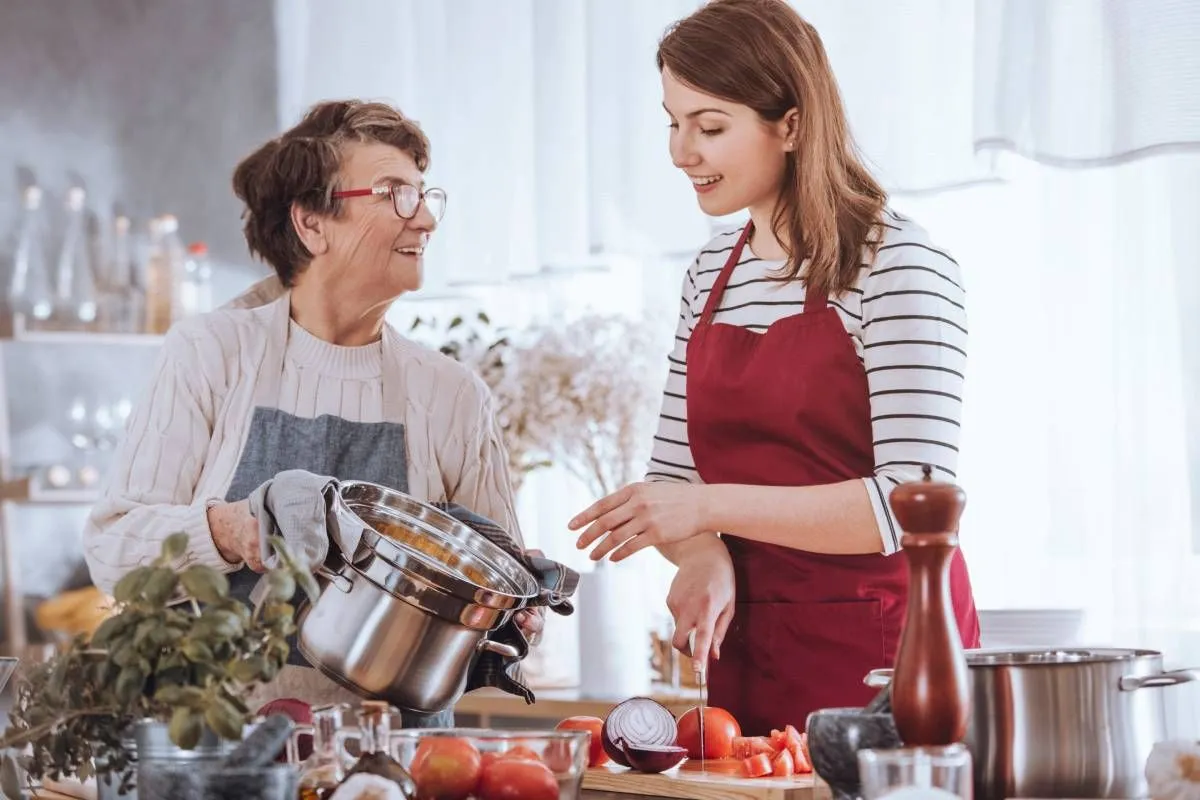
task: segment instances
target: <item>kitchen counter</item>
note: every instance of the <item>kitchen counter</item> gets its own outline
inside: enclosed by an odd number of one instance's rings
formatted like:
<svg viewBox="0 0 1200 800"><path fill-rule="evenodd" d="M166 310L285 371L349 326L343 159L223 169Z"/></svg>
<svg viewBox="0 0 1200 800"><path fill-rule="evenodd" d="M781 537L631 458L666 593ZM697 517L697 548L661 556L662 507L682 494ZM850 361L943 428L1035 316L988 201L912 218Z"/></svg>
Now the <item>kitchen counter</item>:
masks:
<svg viewBox="0 0 1200 800"><path fill-rule="evenodd" d="M671 798L675 800L826 800L831 794L826 784L813 774L782 777L745 778L741 773L741 761L732 759L703 762L686 761L678 767L661 774L642 774L612 764L588 770L584 778L581 797L585 800L629 800L634 797L651 798Z"/></svg>

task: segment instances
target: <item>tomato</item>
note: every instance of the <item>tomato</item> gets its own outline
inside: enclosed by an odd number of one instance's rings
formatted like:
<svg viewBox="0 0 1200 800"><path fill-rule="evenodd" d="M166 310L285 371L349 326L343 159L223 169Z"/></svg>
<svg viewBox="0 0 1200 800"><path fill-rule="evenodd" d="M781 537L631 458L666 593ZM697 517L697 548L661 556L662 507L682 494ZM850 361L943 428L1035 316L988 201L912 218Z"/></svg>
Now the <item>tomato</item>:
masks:
<svg viewBox="0 0 1200 800"><path fill-rule="evenodd" d="M447 737L428 737L420 741L409 770L418 790L421 800L464 800L474 793L479 784L482 770L482 755L472 743L464 739Z"/></svg>
<svg viewBox="0 0 1200 800"><path fill-rule="evenodd" d="M501 759L511 759L536 761L540 762L541 758L538 753L528 746L523 744L518 744L506 750L501 755Z"/></svg>
<svg viewBox="0 0 1200 800"><path fill-rule="evenodd" d="M610 760L603 746L601 735L603 720L593 716L572 716L563 720L556 725L556 730L581 730L588 731L590 735L588 766L593 767L601 766Z"/></svg>
<svg viewBox="0 0 1200 800"><path fill-rule="evenodd" d="M773 771L772 763L768 754L760 753L742 761L743 774L747 777L761 777L771 775Z"/></svg>
<svg viewBox="0 0 1200 800"><path fill-rule="evenodd" d="M484 772L477 791L479 800L559 800L559 788L557 780L548 767L538 761L502 758L491 763Z"/></svg>
<svg viewBox="0 0 1200 800"><path fill-rule="evenodd" d="M725 710L717 707L707 706L705 710L704 723L704 758L709 759L730 758L733 754L733 740L741 735L740 726L731 714ZM676 744L687 749L689 758L697 759L701 758L701 752L699 732L699 708L692 708L685 712L676 723L678 728Z"/></svg>
<svg viewBox="0 0 1200 800"><path fill-rule="evenodd" d="M795 771L795 767L792 752L787 749L783 749L772 758L772 774L776 777L787 777L793 775Z"/></svg>

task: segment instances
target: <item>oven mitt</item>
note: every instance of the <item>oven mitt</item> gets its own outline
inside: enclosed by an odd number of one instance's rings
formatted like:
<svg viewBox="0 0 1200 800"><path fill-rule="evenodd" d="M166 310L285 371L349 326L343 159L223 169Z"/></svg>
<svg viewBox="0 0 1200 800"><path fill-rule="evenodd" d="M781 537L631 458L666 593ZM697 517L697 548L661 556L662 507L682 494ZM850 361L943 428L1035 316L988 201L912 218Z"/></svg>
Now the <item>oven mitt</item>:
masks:
<svg viewBox="0 0 1200 800"><path fill-rule="evenodd" d="M530 606L543 605L562 615L570 615L574 609L568 598L573 595L578 585L579 575L563 565L548 559L527 555L508 532L494 522L459 505L451 503L433 503L432 505L467 525L518 560L533 574L539 585L539 596L530 602ZM529 705L535 702L534 693L525 685L519 664L528 653L529 644L516 622L512 619L487 635L489 639L516 647L519 655L513 659L487 650L481 653L468 677L465 692L484 687L493 687L525 699Z"/></svg>
<svg viewBox="0 0 1200 800"><path fill-rule="evenodd" d="M251 514L259 523L259 546L264 565L269 569L277 567L280 560L270 543L270 538L277 533L283 538L295 558L314 572L327 558L330 543L326 522L327 510L338 485L335 479L302 470L287 470L264 482L249 495L248 501ZM257 607L265 595L267 584L264 577L259 579L250 595L251 606Z"/></svg>

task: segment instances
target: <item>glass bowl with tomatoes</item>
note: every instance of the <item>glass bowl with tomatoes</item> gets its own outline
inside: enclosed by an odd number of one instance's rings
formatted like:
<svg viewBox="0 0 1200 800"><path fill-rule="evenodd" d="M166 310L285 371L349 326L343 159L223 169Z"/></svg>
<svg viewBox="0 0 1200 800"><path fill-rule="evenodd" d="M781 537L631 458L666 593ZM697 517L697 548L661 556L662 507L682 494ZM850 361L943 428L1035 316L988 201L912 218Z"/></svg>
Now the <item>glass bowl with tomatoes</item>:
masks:
<svg viewBox="0 0 1200 800"><path fill-rule="evenodd" d="M420 796L445 800L577 800L580 796L582 780L588 764L590 733L585 730L508 730L447 728L443 729L404 729L391 731L390 739L393 754L414 779Z"/></svg>

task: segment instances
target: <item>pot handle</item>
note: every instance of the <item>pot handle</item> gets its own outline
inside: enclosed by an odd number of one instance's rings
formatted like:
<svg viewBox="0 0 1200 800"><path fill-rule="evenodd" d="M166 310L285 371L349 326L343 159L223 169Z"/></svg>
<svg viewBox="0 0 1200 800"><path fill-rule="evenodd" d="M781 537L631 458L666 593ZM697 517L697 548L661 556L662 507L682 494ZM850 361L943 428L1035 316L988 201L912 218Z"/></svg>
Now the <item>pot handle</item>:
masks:
<svg viewBox="0 0 1200 800"><path fill-rule="evenodd" d="M353 587L353 581L341 571L334 571L323 565L316 570L316 575L327 580L344 593L349 593Z"/></svg>
<svg viewBox="0 0 1200 800"><path fill-rule="evenodd" d="M510 658L521 658L521 653L517 648L511 645L504 643L490 640L485 638L480 640L476 647L477 651L489 651Z"/></svg>
<svg viewBox="0 0 1200 800"><path fill-rule="evenodd" d="M883 668L870 671L862 680L863 684L869 687L876 688L884 688L890 684L893 676L894 670L890 668Z"/></svg>
<svg viewBox="0 0 1200 800"><path fill-rule="evenodd" d="M1122 677L1119 682L1120 691L1133 691L1144 688L1153 688L1173 686L1200 680L1200 670L1193 668L1189 668L1145 676L1130 676Z"/></svg>

